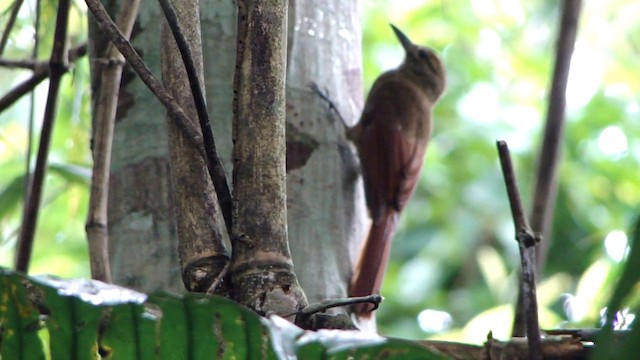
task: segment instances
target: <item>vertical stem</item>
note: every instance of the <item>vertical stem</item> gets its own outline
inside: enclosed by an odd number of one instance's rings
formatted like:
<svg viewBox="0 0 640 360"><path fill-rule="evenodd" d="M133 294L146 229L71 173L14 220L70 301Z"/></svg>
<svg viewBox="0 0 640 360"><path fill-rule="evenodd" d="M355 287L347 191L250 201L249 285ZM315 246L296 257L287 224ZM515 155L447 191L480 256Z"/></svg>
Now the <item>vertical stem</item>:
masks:
<svg viewBox="0 0 640 360"><path fill-rule="evenodd" d="M231 272L233 284L238 291L235 299L261 313L274 312L281 315L291 314L307 303L294 275L287 234L285 150L285 88L287 13L287 0L266 1L242 0L238 3L238 45L234 86L236 97L234 103L234 144L233 155L234 213L232 237L233 253ZM287 307L273 308L276 303L287 304Z"/></svg>
<svg viewBox="0 0 640 360"><path fill-rule="evenodd" d="M88 218L86 224L86 231L89 244L89 254L92 278L110 283L112 281L110 268L108 246L109 242L108 227L108 213L107 209L113 136L124 59L112 43L109 43L105 56L108 62L101 72L101 87L95 113L94 129L93 166ZM125 37L129 39L138 11L140 0L133 0L129 2L122 2L120 11L118 15L119 27Z"/></svg>
<svg viewBox="0 0 640 360"><path fill-rule="evenodd" d="M549 105L547 113L543 143L540 151L538 169L531 215L531 224L533 231L541 234L542 240L538 248L537 269L539 274L543 268L549 243L550 228L552 221L558 184L557 183L557 172L560 155L560 147L564 130L564 117L566 101L566 93L571 59L577 35L578 22L582 0L566 0L563 2L562 17L557 42L555 63L552 82L549 97Z"/></svg>
<svg viewBox="0 0 640 360"><path fill-rule="evenodd" d="M564 115L566 100L566 90L571 60L576 38L578 21L582 0L564 0L563 5L561 23L558 35L554 72L552 78L543 143L538 157L539 161L530 219L533 231L539 234L541 240L537 250L537 262L536 267L538 274L543 271L550 240L550 231L554 210L557 191L557 170L559 162L560 147L564 126ZM522 305L522 295L519 291L512 332L513 336L524 336L524 317Z"/></svg>
<svg viewBox="0 0 640 360"><path fill-rule="evenodd" d="M178 248L183 282L187 290L202 292L207 290L229 262L229 255L223 242L225 225L220 214L220 209L217 205L215 187L212 183L211 173L207 173L207 169L212 170L211 162L207 161L207 157L201 157L173 120L167 123L167 132L169 143L170 167L178 236ZM162 75L164 84L189 117L189 123L197 130L197 119L206 110L202 77L203 72L202 45L200 23L199 2L195 0L184 0L175 3L175 12L168 12L170 4L166 1L163 7L170 22L163 22L161 26L163 36L167 41L162 42ZM182 47L191 49L183 52L178 50L182 41ZM210 130L207 126L209 140L213 140ZM214 150L212 141L209 145L209 151ZM172 37L184 40L173 41ZM222 181L226 186L226 181L223 175ZM178 31L178 22L182 25ZM224 174L220 165L219 170Z"/></svg>
<svg viewBox="0 0 640 360"><path fill-rule="evenodd" d="M522 294L522 300L525 324L529 348L529 358L537 360L543 358L538 317L535 272L536 243L539 239L535 237L530 227L524 214L511 159L509 150L505 141L498 141L497 146L515 227L515 237L518 243L520 251L521 267L520 291Z"/></svg>
<svg viewBox="0 0 640 360"><path fill-rule="evenodd" d="M22 224L19 237L18 249L16 259L16 270L24 272L28 271L32 251L36 225L46 171L49 149L56 113L57 100L61 79L67 69L66 39L68 26L69 0L59 0L53 46L50 61L50 78L47 102L45 108L40 140L34 173L28 195L27 201L24 207Z"/></svg>

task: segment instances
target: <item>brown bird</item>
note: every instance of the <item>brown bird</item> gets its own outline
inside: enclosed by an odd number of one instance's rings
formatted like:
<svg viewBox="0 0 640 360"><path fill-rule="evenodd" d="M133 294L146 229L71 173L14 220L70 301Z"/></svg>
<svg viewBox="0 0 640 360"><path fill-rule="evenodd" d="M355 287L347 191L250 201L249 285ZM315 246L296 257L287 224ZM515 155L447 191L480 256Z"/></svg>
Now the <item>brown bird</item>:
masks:
<svg viewBox="0 0 640 360"><path fill-rule="evenodd" d="M414 45L398 28L390 25L407 53L404 62L397 68L384 73L375 81L369 93L359 122L353 127L347 129L347 137L356 145L361 163L367 204L373 221L367 238L363 244L351 281L349 296L364 296L379 292L389 255L391 241L397 222L398 216L415 190L420 174L431 131L431 110L445 89L445 69L441 61L431 48ZM354 312L359 317L369 317L374 306L368 304L355 305Z"/></svg>

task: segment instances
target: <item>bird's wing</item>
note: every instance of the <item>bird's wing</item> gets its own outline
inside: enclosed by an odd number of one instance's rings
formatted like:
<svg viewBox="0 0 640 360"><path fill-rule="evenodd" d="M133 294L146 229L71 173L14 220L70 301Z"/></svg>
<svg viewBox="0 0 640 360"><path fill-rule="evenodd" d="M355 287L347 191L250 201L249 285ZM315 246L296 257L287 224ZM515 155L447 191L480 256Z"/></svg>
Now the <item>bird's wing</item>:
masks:
<svg viewBox="0 0 640 360"><path fill-rule="evenodd" d="M389 93L385 93L383 89L377 89L376 98L369 98L361 119L362 127L358 147L363 173L367 203L373 220L377 222L388 207L392 208L396 211L402 210L416 187L423 161L428 139L430 110L414 98L400 98ZM427 131L427 136L420 136L420 132ZM385 88L394 89L393 85Z"/></svg>

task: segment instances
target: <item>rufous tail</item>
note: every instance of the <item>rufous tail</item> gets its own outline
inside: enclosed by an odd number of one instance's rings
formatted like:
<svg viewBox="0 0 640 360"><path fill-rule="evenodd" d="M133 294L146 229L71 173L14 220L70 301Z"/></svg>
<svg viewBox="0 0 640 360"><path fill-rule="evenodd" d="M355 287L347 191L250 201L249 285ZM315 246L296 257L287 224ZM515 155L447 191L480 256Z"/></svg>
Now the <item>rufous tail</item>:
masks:
<svg viewBox="0 0 640 360"><path fill-rule="evenodd" d="M349 288L349 296L364 296L379 293L389 256L392 238L397 224L398 214L395 210L388 209L378 221L374 221L371 226L368 236L364 243L359 256ZM359 317L370 317L373 304L356 304L354 307L354 313Z"/></svg>

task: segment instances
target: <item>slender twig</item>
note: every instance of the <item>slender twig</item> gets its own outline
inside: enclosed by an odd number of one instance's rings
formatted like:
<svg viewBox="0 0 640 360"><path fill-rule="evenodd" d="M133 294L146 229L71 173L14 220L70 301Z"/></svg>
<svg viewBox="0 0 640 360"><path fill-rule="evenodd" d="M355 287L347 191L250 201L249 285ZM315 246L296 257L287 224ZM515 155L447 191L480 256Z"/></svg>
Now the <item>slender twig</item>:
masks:
<svg viewBox="0 0 640 360"><path fill-rule="evenodd" d="M217 153L215 142L213 136L205 97L203 91L203 87L197 74L198 72L187 39L186 39L179 23L177 15L170 1L171 0L158 0L164 13L177 45L183 60L188 78L199 120L201 131L203 136L207 167L216 193L229 235L231 235L232 217L232 198L222 163Z"/></svg>
<svg viewBox="0 0 640 360"><path fill-rule="evenodd" d="M516 235L516 239L519 245L522 268L521 290L523 294L523 301L526 327L529 349L529 359L542 359L543 357L538 317L535 276L535 247L537 239L533 233L524 214L512 164L508 147L505 141L498 141L497 146L514 223Z"/></svg>
<svg viewBox="0 0 640 360"><path fill-rule="evenodd" d="M44 61L42 62L37 62L33 73L31 77L13 88L0 99L0 112L4 111L23 96L31 91L39 84L50 76L49 61ZM87 51L86 43L82 44L69 50L68 55L69 63L73 63L76 59L85 55Z"/></svg>
<svg viewBox="0 0 640 360"><path fill-rule="evenodd" d="M202 137L197 129L193 126L191 121L188 116L158 79L147 66L128 40L122 34L108 14L102 4L99 0L85 0L89 9L94 16L97 24L100 28L122 54L127 62L149 89L165 107L180 129L184 132L187 139L191 142L202 157L206 159Z"/></svg>
<svg viewBox="0 0 640 360"><path fill-rule="evenodd" d="M94 117L93 166L88 216L85 228L89 247L90 264L92 278L111 283L111 273L108 248L109 241L108 230L108 200L112 145L120 85L124 63L122 56L111 42L104 53L110 64L101 69L101 86L96 104ZM126 2L122 2L118 16L119 27L127 38L130 37L138 12L140 0L134 0Z"/></svg>
<svg viewBox="0 0 640 360"><path fill-rule="evenodd" d="M28 195L28 199L24 207L23 216L16 259L16 270L27 273L33 246L33 242L46 169L52 131L55 119L57 100L61 79L67 70L66 46L70 0L59 0L58 7L55 32L50 60L50 76L49 89L44 114L43 122L33 178Z"/></svg>
<svg viewBox="0 0 640 360"><path fill-rule="evenodd" d="M17 60L13 59L8 59L0 58L0 67L11 68L25 69L36 70L37 67L43 63L42 61L38 61L34 59Z"/></svg>
<svg viewBox="0 0 640 360"><path fill-rule="evenodd" d="M218 287L229 273L230 266L230 262L227 262L223 268L213 281L206 293L210 295L211 295L215 294Z"/></svg>
<svg viewBox="0 0 640 360"><path fill-rule="evenodd" d="M549 232L554 210L558 184L557 179L557 171L559 162L560 146L563 136L565 107L566 101L566 91L571 59L577 35L578 21L582 4L582 0L565 0L563 4L562 17L557 42L555 63L551 87L549 94L549 101L543 141L538 158L539 162L530 220L534 231L542 234L542 241L538 248L537 269L539 273L543 268L550 239Z"/></svg>
<svg viewBox="0 0 640 360"><path fill-rule="evenodd" d="M563 4L562 17L557 41L555 65L549 96L549 103L543 141L538 157L538 168L530 218L532 228L535 232L540 234L541 241L537 249L537 272L540 273L544 267L547 251L550 241L550 230L557 194L557 171L559 162L560 144L563 135L566 91L571 58L576 38L578 21L581 5L581 0L565 0ZM524 317L522 304L522 294L519 292L512 332L514 336L524 336Z"/></svg>
<svg viewBox="0 0 640 360"><path fill-rule="evenodd" d="M293 315L311 315L315 313L322 312L332 308L357 304L368 303L372 304L374 307L370 311L375 311L383 300L382 296L378 294L374 294L366 296L332 299L326 299L316 303L311 304L298 311L285 316L284 317L286 318Z"/></svg>
<svg viewBox="0 0 640 360"><path fill-rule="evenodd" d="M0 39L0 56L3 54L11 32L15 23L18 14L21 7L23 3L23 0L15 0L10 14L1 38Z"/></svg>

